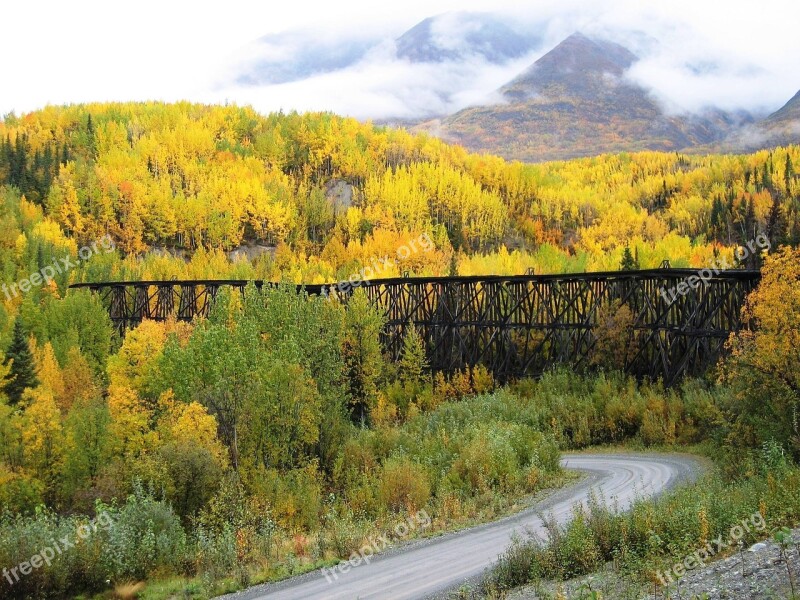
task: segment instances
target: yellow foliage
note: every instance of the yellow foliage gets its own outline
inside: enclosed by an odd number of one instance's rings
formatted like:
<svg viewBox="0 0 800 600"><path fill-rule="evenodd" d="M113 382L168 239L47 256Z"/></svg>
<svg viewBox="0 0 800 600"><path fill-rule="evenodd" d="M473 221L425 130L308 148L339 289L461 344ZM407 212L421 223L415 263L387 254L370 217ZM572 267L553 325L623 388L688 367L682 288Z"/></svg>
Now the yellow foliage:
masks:
<svg viewBox="0 0 800 600"><path fill-rule="evenodd" d="M63 434L61 422L61 414L51 391L40 386L34 389L26 390L22 401L26 404L22 424L22 439L25 462L43 479L48 479L55 476L59 471L63 455Z"/></svg>
<svg viewBox="0 0 800 600"><path fill-rule="evenodd" d="M221 468L225 468L227 464L227 451L217 436L217 422L214 416L208 414L207 409L195 401L188 404L173 403L165 419L167 423L167 429L164 436L165 441L173 441L179 444L185 444L205 448L214 458Z"/></svg>
<svg viewBox="0 0 800 600"><path fill-rule="evenodd" d="M152 415L133 388L113 382L109 386L108 395L108 404L111 421L109 428L109 432L115 454L126 456L138 456L155 447L158 440L158 435L150 429Z"/></svg>

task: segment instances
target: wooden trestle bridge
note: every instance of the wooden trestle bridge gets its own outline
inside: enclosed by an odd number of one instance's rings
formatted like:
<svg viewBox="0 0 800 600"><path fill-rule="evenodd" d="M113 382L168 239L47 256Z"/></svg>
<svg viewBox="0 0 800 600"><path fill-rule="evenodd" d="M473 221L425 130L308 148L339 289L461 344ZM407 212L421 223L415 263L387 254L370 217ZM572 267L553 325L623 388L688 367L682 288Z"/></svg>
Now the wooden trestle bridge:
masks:
<svg viewBox="0 0 800 600"><path fill-rule="evenodd" d="M432 370L450 373L468 366L485 365L500 380L537 375L553 364L566 363L578 366L586 363L596 339L597 309L614 301L629 308L634 318L625 370L639 377L660 378L669 386L685 375L699 375L716 362L730 333L740 328L740 310L746 296L760 280L759 271L733 270L714 272L691 269L658 269L650 270L550 275L396 278L361 282L372 303L386 312L387 326L382 339L386 353L398 359L405 330L412 322L424 338ZM89 289L101 296L121 333L145 319L162 320L173 314L181 321L206 316L220 288L244 289L248 280L196 280L84 283L71 286ZM302 288L311 295L327 293L331 286L307 285ZM256 288L276 284L255 280ZM353 289L341 286L345 300Z"/></svg>

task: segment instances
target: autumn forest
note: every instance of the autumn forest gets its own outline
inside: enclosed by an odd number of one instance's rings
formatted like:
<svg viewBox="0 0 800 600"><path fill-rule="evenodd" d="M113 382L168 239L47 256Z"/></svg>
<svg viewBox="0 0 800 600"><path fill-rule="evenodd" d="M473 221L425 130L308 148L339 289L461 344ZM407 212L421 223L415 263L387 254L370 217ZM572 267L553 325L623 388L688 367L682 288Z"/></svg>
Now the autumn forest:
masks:
<svg viewBox="0 0 800 600"><path fill-rule="evenodd" d="M349 555L367 535L423 508L431 515L433 531L442 532L508 515L522 498L570 481L558 463L561 450L610 445L699 448L715 461L714 483L742 503L735 510L769 505L776 527L800 519L800 434L796 417L800 400L800 145L737 155L637 152L530 165L472 153L432 137L323 113L261 115L249 107L125 102L52 107L0 120L0 354L0 566L18 564L42 545L100 514L111 514L116 526L71 549L67 557L16 582L0 578L1 597L110 597L121 585L146 581L149 598L202 598L313 569ZM612 271L622 268L705 267L723 259L733 266L762 269L763 280L743 310L748 329L728 339L726 358L706 376L666 390L660 381L635 381L608 360L500 386L481 365L450 377L429 371L423 339L410 326L399 362L385 360L379 339L385 318L359 291L346 303L297 291L295 285L341 281L422 238L431 244L383 264L379 277ZM143 323L121 337L100 297L67 286L86 281L211 279L264 279L291 285L221 294L207 319ZM624 541L639 570L670 560L670 554L651 549L636 527ZM18 285L66 256L74 262L26 290ZM769 249L740 260L736 250L761 235L771 240ZM688 547L697 525L692 519L675 536L674 554ZM709 516L718 530L729 525L734 509ZM713 499L699 494L693 501L711 506Z"/></svg>

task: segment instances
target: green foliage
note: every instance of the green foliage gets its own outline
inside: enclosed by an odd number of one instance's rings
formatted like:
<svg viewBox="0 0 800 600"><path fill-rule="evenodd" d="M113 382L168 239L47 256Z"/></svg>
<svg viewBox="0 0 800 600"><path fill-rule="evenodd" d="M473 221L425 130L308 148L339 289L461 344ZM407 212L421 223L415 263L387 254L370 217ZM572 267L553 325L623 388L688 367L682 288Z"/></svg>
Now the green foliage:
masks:
<svg viewBox="0 0 800 600"><path fill-rule="evenodd" d="M385 316L371 304L363 289L357 289L348 301L345 316L344 334L342 351L350 397L349 403L351 419L358 423L366 422L378 392L378 386L382 373L383 360L380 343L380 337L385 321Z"/></svg>
<svg viewBox="0 0 800 600"><path fill-rule="evenodd" d="M622 260L620 266L620 270L627 271L634 270L638 270L639 268L638 260L635 258L631 252L630 248L627 244L624 249L623 254Z"/></svg>
<svg viewBox="0 0 800 600"><path fill-rule="evenodd" d="M138 484L124 504L117 509L112 506L98 505L98 513L107 512L113 524L107 531L103 546L102 562L105 570L111 575L110 579L117 582L142 579L159 570L180 571L185 559L186 537L178 517L169 505L162 501L158 501Z"/></svg>
<svg viewBox="0 0 800 600"><path fill-rule="evenodd" d="M329 464L340 432L343 413L341 338L342 322L340 308L321 298L311 299L286 286L258 291L251 285L242 298L222 293L209 319L198 324L184 347L174 337L167 343L160 361L160 374L156 389L172 389L180 402L200 401L217 418L221 437L230 450L234 469L283 468L302 465L315 458L324 465Z"/></svg>
<svg viewBox="0 0 800 600"><path fill-rule="evenodd" d="M7 512L0 514L0 564L10 566L22 564L49 547L55 556L49 562L10 585L5 577L0 578L0 590L4 598L62 597L74 594L77 590L98 591L105 588L108 582L121 583L167 570L181 570L185 561L186 539L178 518L166 504L158 501L139 487L120 507L97 504L95 520L79 516L62 516L45 509L39 509L31 516L14 516ZM62 543L66 538L72 545Z"/></svg>
<svg viewBox="0 0 800 600"><path fill-rule="evenodd" d="M6 364L11 366L3 390L8 397L11 405L19 404L25 390L35 387L38 383L34 369L33 359L30 349L28 336L23 327L22 321L18 318L15 322L13 336L10 346L6 354Z"/></svg>
<svg viewBox="0 0 800 600"><path fill-rule="evenodd" d="M628 512L619 513L602 498L594 497L586 511L578 509L573 520L568 525L558 525L552 520L546 521L547 539L516 540L482 584L485 592L497 592L542 579L567 579L592 572L605 562L613 561L618 569L631 572L644 581L657 581L656 576L718 536L727 544L733 527L746 521L753 526L743 529L742 542L747 546L776 528L797 522L800 517L800 471L795 467L777 473L768 470L729 482L715 473L651 500L637 500ZM764 519L764 527L759 529L753 515Z"/></svg>
<svg viewBox="0 0 800 600"><path fill-rule="evenodd" d="M422 337L417 330L415 325L409 324L406 328L403 340L403 344L398 369L401 381L405 383L410 382L420 382L426 379L429 368L424 341Z"/></svg>

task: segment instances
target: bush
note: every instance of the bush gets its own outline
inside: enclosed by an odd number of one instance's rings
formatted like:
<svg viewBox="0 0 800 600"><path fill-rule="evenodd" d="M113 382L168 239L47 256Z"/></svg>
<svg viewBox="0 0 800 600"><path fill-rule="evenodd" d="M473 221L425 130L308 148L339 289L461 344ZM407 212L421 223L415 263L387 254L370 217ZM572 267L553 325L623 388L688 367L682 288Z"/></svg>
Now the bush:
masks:
<svg viewBox="0 0 800 600"><path fill-rule="evenodd" d="M396 456L390 458L383 466L383 471L379 491L382 504L389 509L396 512L404 510L411 513L424 507L429 499L431 490L427 472L418 464L403 456Z"/></svg>
<svg viewBox="0 0 800 600"><path fill-rule="evenodd" d="M13 567L52 550L53 558L9 586L6 578L0 578L0 590L3 598L55 597L73 595L81 591L93 592L104 588L108 581L117 582L142 579L154 573L171 574L183 572L186 544L185 535L179 519L167 505L154 499L138 487L121 508L98 504L96 520L75 516L62 516L41 507L31 516L12 516L6 512L0 519L0 564ZM69 539L74 545L62 544L63 539Z"/></svg>
<svg viewBox="0 0 800 600"><path fill-rule="evenodd" d="M155 499L137 484L134 491L120 508L99 505L98 510L105 510L111 515L114 525L108 531L105 537L102 560L112 581L136 580L142 579L155 572L169 574L183 571L186 564L186 536L179 518L169 505Z"/></svg>

